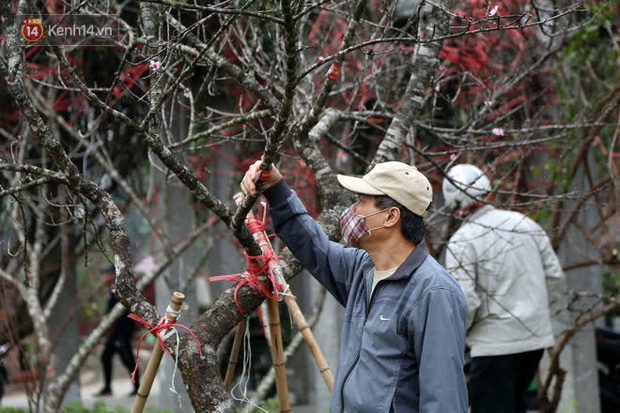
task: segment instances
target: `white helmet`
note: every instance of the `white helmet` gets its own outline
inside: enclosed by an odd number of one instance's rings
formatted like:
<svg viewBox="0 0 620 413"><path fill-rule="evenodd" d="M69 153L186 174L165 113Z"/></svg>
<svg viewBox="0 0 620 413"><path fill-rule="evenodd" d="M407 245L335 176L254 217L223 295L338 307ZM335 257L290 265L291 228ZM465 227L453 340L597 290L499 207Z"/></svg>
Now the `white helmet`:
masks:
<svg viewBox="0 0 620 413"><path fill-rule="evenodd" d="M470 164L459 164L450 169L447 173L443 181L442 190L446 205L453 209L463 208L474 204L477 200L491 191L491 185L489 180L479 168Z"/></svg>

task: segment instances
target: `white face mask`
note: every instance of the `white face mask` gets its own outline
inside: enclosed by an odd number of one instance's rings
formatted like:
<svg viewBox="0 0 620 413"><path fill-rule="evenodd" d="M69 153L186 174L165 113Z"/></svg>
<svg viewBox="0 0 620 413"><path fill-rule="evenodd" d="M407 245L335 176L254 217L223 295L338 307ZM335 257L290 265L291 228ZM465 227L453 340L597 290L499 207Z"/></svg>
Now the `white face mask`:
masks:
<svg viewBox="0 0 620 413"><path fill-rule="evenodd" d="M387 210L389 208L367 215L360 215L352 212L350 207L341 215L340 222L340 228L343 239L350 245L354 247L358 246L361 239L368 234L370 235L372 231L380 229L384 227L383 225L372 229L368 228L365 223L365 218L376 215Z"/></svg>

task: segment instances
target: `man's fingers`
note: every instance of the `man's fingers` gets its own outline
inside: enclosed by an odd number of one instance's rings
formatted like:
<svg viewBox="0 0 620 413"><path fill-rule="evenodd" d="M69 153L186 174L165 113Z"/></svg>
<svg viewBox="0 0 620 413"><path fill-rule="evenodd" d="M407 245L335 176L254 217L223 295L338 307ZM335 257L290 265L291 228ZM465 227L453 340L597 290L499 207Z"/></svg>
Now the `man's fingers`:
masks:
<svg viewBox="0 0 620 413"><path fill-rule="evenodd" d="M248 171L244 177L241 183L241 188L243 192L247 195L253 193L255 189L254 186L253 181L250 177L250 172Z"/></svg>
<svg viewBox="0 0 620 413"><path fill-rule="evenodd" d="M246 194L254 194L256 190L255 180L257 175L257 173L260 167L261 161L257 161L248 168L248 170L244 176L240 185L242 190Z"/></svg>

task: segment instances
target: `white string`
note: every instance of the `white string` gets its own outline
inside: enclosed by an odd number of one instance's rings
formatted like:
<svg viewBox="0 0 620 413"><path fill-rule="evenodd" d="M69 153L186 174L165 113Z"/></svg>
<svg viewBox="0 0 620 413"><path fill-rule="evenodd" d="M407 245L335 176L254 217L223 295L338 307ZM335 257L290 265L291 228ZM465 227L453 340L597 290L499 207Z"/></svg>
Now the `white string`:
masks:
<svg viewBox="0 0 620 413"><path fill-rule="evenodd" d="M278 301L281 302L283 301L283 297L286 296L296 299L296 298L292 293L288 293L286 292L290 290L290 284L287 284L285 289L281 292L278 291ZM290 326L293 327L294 326L294 322L292 313L288 310L289 320Z"/></svg>
<svg viewBox="0 0 620 413"><path fill-rule="evenodd" d="M178 363L180 342L180 338L177 329L170 326L163 334L160 334L160 336L164 342L170 335L174 334L176 338L176 344L174 352L175 355L174 360L174 368L171 380L171 386L169 389L172 393L176 395L178 405L180 410L183 412L182 397L176 389L175 382L176 373L178 369ZM174 318L175 322L180 318L181 311L186 310L189 308L186 304L182 304L178 311L173 310L169 305L167 306L166 313L167 314Z"/></svg>
<svg viewBox="0 0 620 413"><path fill-rule="evenodd" d="M231 396L234 400L242 403L246 405L252 405L262 411L267 413L268 411L255 404L247 395L247 389L250 375L249 374L251 370L251 356L250 335L249 328L250 322L249 317L246 321L245 330L243 338L243 348L244 352L243 361L243 367L240 379L231 390ZM241 392L240 396L236 396L235 392L238 388Z"/></svg>
<svg viewBox="0 0 620 413"><path fill-rule="evenodd" d="M247 320L243 337L243 361L242 365L243 367L241 375L238 382L235 384L231 390L231 395L234 400L244 402L247 398L247 384L249 380L249 374L246 378L246 372L249 372L251 367L251 360L248 359L248 354L251 359L251 348L249 344L249 320ZM237 397L234 393L240 386L244 386L241 390L241 396ZM245 384L243 384L245 378Z"/></svg>
<svg viewBox="0 0 620 413"><path fill-rule="evenodd" d="M174 362L174 368L171 381L171 386L169 389L172 393L176 395L178 404L180 411L183 411L182 396L177 392L175 385L175 378L178 367L178 360L179 354L180 340L178 332L175 328L170 329L173 331L176 337L176 345L174 353L175 353Z"/></svg>
<svg viewBox="0 0 620 413"><path fill-rule="evenodd" d="M287 292L290 290L290 286L288 283L284 291L280 292L278 290L278 301L280 302L282 301L284 296L292 297L292 298L296 299L296 296L291 292Z"/></svg>
<svg viewBox="0 0 620 413"><path fill-rule="evenodd" d="M187 308L189 307L187 307L183 308L183 306L178 310L176 311L174 310L168 305L166 309L166 314L169 315L177 321L181 314L181 311Z"/></svg>

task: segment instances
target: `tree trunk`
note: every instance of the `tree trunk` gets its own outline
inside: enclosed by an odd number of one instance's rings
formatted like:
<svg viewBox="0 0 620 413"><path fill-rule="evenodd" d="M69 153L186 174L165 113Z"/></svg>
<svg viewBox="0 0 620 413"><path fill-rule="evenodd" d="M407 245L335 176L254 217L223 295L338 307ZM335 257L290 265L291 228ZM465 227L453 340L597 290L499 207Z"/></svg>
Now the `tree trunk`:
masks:
<svg viewBox="0 0 620 413"><path fill-rule="evenodd" d="M162 172L153 169L151 173L156 176L155 180L160 190L157 205L157 211L161 211L162 226L165 233L173 244L177 242L195 229L193 216L194 212L187 191L177 183L176 179L168 180ZM190 249L179 256L162 277L158 278L156 282L156 305L160 314L164 314L173 292L181 292L186 295L185 303L189 309L182 312L179 323L186 325L192 325L197 316L196 298L195 294L194 281L189 279L195 260L194 248ZM160 390L157 404L159 408L180 413L189 411L191 404L186 391L179 372L174 373L176 368L174 360L170 357L164 354L157 374ZM176 388L178 396L171 392L170 387ZM157 245L155 250L160 250Z"/></svg>
<svg viewBox="0 0 620 413"><path fill-rule="evenodd" d="M64 372L73 355L77 353L80 342L79 332L78 299L76 280L76 266L74 261L68 264L68 271L66 280L55 305L51 312L48 322L49 330L52 337L52 344L55 370L50 378L52 381L60 374ZM61 406L71 402L80 401L80 387L79 378L77 374L61 398Z"/></svg>
<svg viewBox="0 0 620 413"><path fill-rule="evenodd" d="M576 332L569 344L569 350L565 358L567 372L558 411L566 411L576 404L580 413L600 413L600 403L595 338L595 323L589 323ZM601 266L594 265L565 272L568 290L587 291L600 294L602 289L602 279ZM578 261L578 257L596 255L596 250L576 227L572 227L563 241L559 250L559 255L562 262ZM571 319L590 311L590 307L596 303L597 297L587 298L583 297L573 305L570 315ZM578 221L587 223L586 227L591 227L597 213L593 203L589 202L580 210L583 217ZM587 190L588 186L583 168L581 168L574 180L573 190L580 192ZM566 210L570 210L572 204L568 203Z"/></svg>

